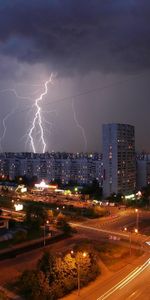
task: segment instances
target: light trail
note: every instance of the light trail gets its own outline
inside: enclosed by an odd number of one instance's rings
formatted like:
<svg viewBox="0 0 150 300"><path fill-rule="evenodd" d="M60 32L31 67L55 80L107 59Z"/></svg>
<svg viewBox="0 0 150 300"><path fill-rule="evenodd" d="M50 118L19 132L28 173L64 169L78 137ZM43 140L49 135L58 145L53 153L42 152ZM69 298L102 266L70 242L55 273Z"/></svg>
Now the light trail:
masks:
<svg viewBox="0 0 150 300"><path fill-rule="evenodd" d="M127 234L122 233L118 232L115 232L110 230L100 229L95 227L83 225L78 223L74 223L70 222L69 224L72 226L79 227L85 229L87 229L100 232L113 235L121 237L128 239L129 237L129 235Z"/></svg>
<svg viewBox="0 0 150 300"><path fill-rule="evenodd" d="M48 84L51 83L52 83L53 75L52 73L50 77L45 83L44 86L45 88L43 93L36 99L35 98L35 102L33 106L34 108L35 106L36 111L33 119L31 128L30 129L28 134L28 138L30 141L31 146L34 153L38 152L37 151L36 146L34 140L34 132L38 133L37 132L37 126L40 130L40 140L42 143L42 153L45 153L46 148L46 144L44 136L44 132L42 119L41 110L40 102L42 101L44 96L47 95L48 91Z"/></svg>
<svg viewBox="0 0 150 300"><path fill-rule="evenodd" d="M110 296L116 291L119 289L121 289L131 282L134 279L142 273L146 268L150 267L150 257L144 264L139 267L138 267L135 269L130 273L122 280L117 284L114 286L104 294L98 298L96 299L99 300L104 300L108 298Z"/></svg>
<svg viewBox="0 0 150 300"><path fill-rule="evenodd" d="M87 152L87 138L85 132L85 128L84 130L83 126L80 125L78 121L76 111L74 105L74 101L72 98L72 107L74 119L76 125L80 130L83 138L84 144L84 152Z"/></svg>

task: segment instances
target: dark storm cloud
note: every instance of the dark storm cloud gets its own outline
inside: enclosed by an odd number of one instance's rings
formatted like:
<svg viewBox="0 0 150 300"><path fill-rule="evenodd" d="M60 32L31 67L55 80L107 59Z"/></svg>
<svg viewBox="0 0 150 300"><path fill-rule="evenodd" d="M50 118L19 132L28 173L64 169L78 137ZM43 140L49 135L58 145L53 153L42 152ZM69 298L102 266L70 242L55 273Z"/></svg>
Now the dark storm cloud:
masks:
<svg viewBox="0 0 150 300"><path fill-rule="evenodd" d="M0 0L0 48L1 54L15 57L19 60L34 63L41 62L47 64L57 71L74 72L84 72L96 70L104 72L133 72L146 69L150 67L150 58L149 54L150 48L150 23L149 19L150 13L150 0L140 0L53 0L23 0Z"/></svg>

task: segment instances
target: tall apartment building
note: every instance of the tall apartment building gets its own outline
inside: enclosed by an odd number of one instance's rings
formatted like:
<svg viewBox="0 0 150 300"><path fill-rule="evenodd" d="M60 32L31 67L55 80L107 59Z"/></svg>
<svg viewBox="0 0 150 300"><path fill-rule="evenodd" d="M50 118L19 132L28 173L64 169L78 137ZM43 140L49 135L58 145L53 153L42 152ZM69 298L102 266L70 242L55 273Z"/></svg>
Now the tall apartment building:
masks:
<svg viewBox="0 0 150 300"><path fill-rule="evenodd" d="M140 189L143 187L144 187L150 184L150 154L146 154L142 157L137 159L136 163L137 171L137 188Z"/></svg>
<svg viewBox="0 0 150 300"><path fill-rule="evenodd" d="M113 124L103 124L103 161L104 173L103 190L104 196L108 196L114 193L121 193L125 194L132 193L135 188L136 177L135 160L135 139L134 126L126 124L111 123Z"/></svg>

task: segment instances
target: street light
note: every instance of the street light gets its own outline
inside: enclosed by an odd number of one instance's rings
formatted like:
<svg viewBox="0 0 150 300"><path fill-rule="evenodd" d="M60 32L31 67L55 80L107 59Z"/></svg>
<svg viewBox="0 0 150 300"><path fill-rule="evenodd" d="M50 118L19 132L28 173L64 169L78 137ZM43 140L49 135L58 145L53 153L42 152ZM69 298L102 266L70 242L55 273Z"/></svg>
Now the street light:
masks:
<svg viewBox="0 0 150 300"><path fill-rule="evenodd" d="M75 262L77 266L77 274L78 288L78 297L80 294L80 262L78 257L77 256L76 254L75 258ZM85 252L84 253L83 251L82 256L84 259L87 255L87 253ZM71 249L71 254L74 255L74 251L72 250Z"/></svg>
<svg viewBox="0 0 150 300"><path fill-rule="evenodd" d="M132 249L131 245L132 247L132 234L131 236L132 232L130 230L129 234L129 238L130 248L130 257L131 255ZM127 227L124 227L124 231L128 232L126 231L128 231Z"/></svg>
<svg viewBox="0 0 150 300"><path fill-rule="evenodd" d="M135 209L136 215L136 225L137 231L138 233L139 225L139 210L137 209Z"/></svg>
<svg viewBox="0 0 150 300"><path fill-rule="evenodd" d="M46 224L49 224L49 220L46 220L46 223L44 225L44 239L43 240L44 246L45 248L46 241L45 237L46 239Z"/></svg>

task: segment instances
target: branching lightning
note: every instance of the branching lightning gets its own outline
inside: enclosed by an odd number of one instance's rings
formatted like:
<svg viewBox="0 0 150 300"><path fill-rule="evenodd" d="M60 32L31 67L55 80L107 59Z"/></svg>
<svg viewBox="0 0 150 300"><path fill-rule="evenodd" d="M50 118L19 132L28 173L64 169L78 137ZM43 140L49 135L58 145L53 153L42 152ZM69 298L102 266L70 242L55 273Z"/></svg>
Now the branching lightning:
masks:
<svg viewBox="0 0 150 300"><path fill-rule="evenodd" d="M72 103L72 107L74 119L75 122L77 127L80 129L83 139L84 143L84 152L87 152L87 139L84 128L82 128L84 127L80 125L78 121L74 105L74 101L72 98L72 102L70 103Z"/></svg>
<svg viewBox="0 0 150 300"><path fill-rule="evenodd" d="M17 110L19 105L16 106L16 107L11 110L11 111L6 114L2 121L3 129L2 136L0 138L0 148L1 152L3 150L2 147L2 142L4 139L6 135L7 127L7 122L10 117L14 114L15 114ZM15 98L26 100L31 100L33 99L27 96L21 96L17 93L16 89L12 88L8 88L10 89L6 89L0 90L0 93L4 93L8 92L15 93L13 94L17 97Z"/></svg>
<svg viewBox="0 0 150 300"><path fill-rule="evenodd" d="M18 106L14 108L3 118L2 122L3 126L3 133L1 137L0 138L0 148L2 152L2 140L4 140L6 133L7 129L7 125L6 124L9 118L15 113L18 108Z"/></svg>
<svg viewBox="0 0 150 300"><path fill-rule="evenodd" d="M0 90L1 93L10 92L15 93L13 94L17 97L15 98L27 100L32 100L32 98L27 96L22 96L18 95L17 91L14 89L2 89L4 90Z"/></svg>
<svg viewBox="0 0 150 300"><path fill-rule="evenodd" d="M38 134L38 129L40 133L40 140L42 144L42 152L45 153L46 148L46 144L44 136L44 132L42 118L41 108L40 103L43 99L44 96L47 95L48 91L48 84L51 83L52 83L53 75L52 73L48 81L46 81L44 85L45 87L44 92L36 99L35 100L34 106L35 108L35 114L33 120L32 125L29 131L28 136L28 137L30 141L33 152L36 153L37 151L34 140L34 133Z"/></svg>

